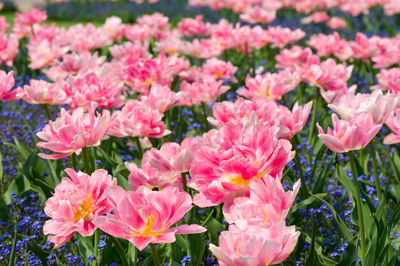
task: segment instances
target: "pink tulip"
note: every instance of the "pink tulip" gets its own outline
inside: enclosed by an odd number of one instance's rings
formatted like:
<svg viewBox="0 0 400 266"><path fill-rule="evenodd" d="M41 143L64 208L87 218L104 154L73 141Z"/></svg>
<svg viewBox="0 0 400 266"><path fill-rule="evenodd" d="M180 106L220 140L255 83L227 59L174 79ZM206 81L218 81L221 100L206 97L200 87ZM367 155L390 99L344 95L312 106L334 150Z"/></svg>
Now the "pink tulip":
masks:
<svg viewBox="0 0 400 266"><path fill-rule="evenodd" d="M206 75L210 75L214 77L216 79L228 79L234 81L237 79L234 76L237 70L237 67L233 66L233 64L232 63L228 61L226 62L222 60L216 58L212 58L207 60L206 61L202 66L202 70Z"/></svg>
<svg viewBox="0 0 400 266"><path fill-rule="evenodd" d="M13 75L13 71L11 71L7 74L4 70L0 70L0 100L8 101L11 100L15 100L20 98L24 95L23 90L19 88L12 90L14 86L15 82Z"/></svg>
<svg viewBox="0 0 400 266"><path fill-rule="evenodd" d="M383 95L382 91L376 90L370 94L365 94L359 93L355 95L344 95L336 102L327 106L340 115L341 118L348 121L354 118L358 114L364 112L370 113L375 124L382 124L386 121L393 110L394 104L394 99L393 95L389 94Z"/></svg>
<svg viewBox="0 0 400 266"><path fill-rule="evenodd" d="M148 95L140 95L139 97L140 101L148 105L162 113L168 110L175 102L179 100L179 99L182 95L182 92L174 93L169 87L160 85L158 84L154 84L150 89L150 91Z"/></svg>
<svg viewBox="0 0 400 266"><path fill-rule="evenodd" d="M107 171L102 169L94 171L91 175L86 174L82 172L77 172L69 168L64 170L70 178L65 177L55 188L55 193L47 200L44 211L51 219L44 224L43 231L45 235L50 235L48 240L55 244L56 249L65 243L77 232L84 237L92 235L97 227L92 223L95 218L112 211L107 201L107 197L106 193L107 189L115 185L117 180L108 175Z"/></svg>
<svg viewBox="0 0 400 266"><path fill-rule="evenodd" d="M31 104L44 104L57 105L66 104L68 101L67 96L65 92L61 87L56 84L49 83L43 80L34 80L30 80L30 85L25 85L24 90L25 94L23 98L25 101Z"/></svg>
<svg viewBox="0 0 400 266"><path fill-rule="evenodd" d="M157 187L158 188L164 188L168 186L174 186L179 187L182 191L182 179L181 174L189 171L194 157L192 147L194 144L193 138L187 138L181 144L168 142L163 144L159 150L154 148L144 153L142 161L142 169L140 169L133 163L125 163L126 166L130 172L129 179L130 189L136 191L141 186L147 186L151 188Z"/></svg>
<svg viewBox="0 0 400 266"><path fill-rule="evenodd" d="M346 28L347 25L346 20L343 19L343 18L335 16L334 16L330 18L327 23L328 27L329 27L334 30L345 28Z"/></svg>
<svg viewBox="0 0 400 266"><path fill-rule="evenodd" d="M222 232L219 238L219 248L213 244L210 244L209 250L218 258L219 265L224 266L261 266L279 264L285 260L295 248L300 232L296 231L294 226L287 227L284 222L281 222L273 225L268 229L255 226L249 226L245 224L235 227L231 226L228 231Z"/></svg>
<svg viewBox="0 0 400 266"><path fill-rule="evenodd" d="M229 86L222 85L223 81L217 81L213 78L210 77L203 80L190 83L183 81L181 84L181 92L183 93L177 104L178 105L190 106L203 103L210 104L218 98L222 94L229 90Z"/></svg>
<svg viewBox="0 0 400 266"><path fill-rule="evenodd" d="M33 24L38 24L46 20L47 19L47 15L46 11L42 11L39 9L35 8L30 11L28 11L21 13L17 13L16 12L14 21L13 32L22 37L31 35L32 31L31 32Z"/></svg>
<svg viewBox="0 0 400 266"><path fill-rule="evenodd" d="M378 85L374 86L373 89L377 89L388 90L395 93L395 94L400 95L400 68L392 68L390 69L382 69L378 75L377 74Z"/></svg>
<svg viewBox="0 0 400 266"><path fill-rule="evenodd" d="M288 68L292 70L295 70L301 66L302 64L307 62L308 58L312 55L312 51L309 47L305 48L300 47L300 46L295 45L288 49L282 49L279 54L275 56L277 63L276 67L280 69L283 69Z"/></svg>
<svg viewBox="0 0 400 266"><path fill-rule="evenodd" d="M291 111L286 107L282 105L278 105L275 101L264 98L257 98L250 101L239 97L234 103L227 101L216 103L213 107L213 114L215 118L208 117L208 121L215 126L220 127L229 122L236 124L242 123L242 120L249 120L253 112L254 112L260 124L274 126L277 128L276 135L279 139L290 139L303 128L308 118L312 105L312 101L303 106L299 106L297 101Z"/></svg>
<svg viewBox="0 0 400 266"><path fill-rule="evenodd" d="M110 126L108 133L110 135L118 137L123 137L127 136L136 137L149 137L160 138L170 133L170 131L166 129L163 121L162 120L163 114L157 110L146 104L142 102L135 100L129 100L125 105L120 111L116 111L112 114Z"/></svg>
<svg viewBox="0 0 400 266"><path fill-rule="evenodd" d="M300 78L298 74L289 70L284 70L278 73L267 73L263 75L259 75L253 78L249 76L246 79L246 88L241 88L236 92L240 95L249 98L264 97L277 101L281 99L283 95L292 90L296 88L300 81Z"/></svg>
<svg viewBox="0 0 400 266"><path fill-rule="evenodd" d="M389 145L393 144L400 143L400 111L396 111L395 115L390 116L389 119L385 122L388 127L394 132L390 134L385 137L383 143Z"/></svg>
<svg viewBox="0 0 400 266"><path fill-rule="evenodd" d="M60 82L60 87L62 85L65 92L70 100L69 104L74 108L86 106L89 102L96 102L99 108L119 108L125 103L125 97L122 93L125 89L122 82L115 81L110 77L103 77L93 73L89 73L81 77L79 76L70 77L65 83Z"/></svg>
<svg viewBox="0 0 400 266"><path fill-rule="evenodd" d="M244 121L243 124L236 125L231 123L224 124L218 131L212 130L203 136L196 151L195 156L190 172L192 180L189 186L199 191L194 197L194 203L201 207L215 206L225 201L229 201L235 197L240 196L248 192L248 185L252 179L257 179L261 178L266 174L279 178L286 163L292 159L294 154L291 150L291 145L289 141L285 140L278 140L274 135L275 129L268 126L261 126L255 121Z"/></svg>
<svg viewBox="0 0 400 266"><path fill-rule="evenodd" d="M239 220L245 220L250 225L255 225L263 227L267 227L285 220L286 216L294 201L300 187L300 180L295 183L292 191L285 192L279 179L275 179L268 174L261 179L255 179L250 181L249 188L249 197L241 197L235 198L231 204L224 205L223 210L225 218L229 223L234 223Z"/></svg>
<svg viewBox="0 0 400 266"><path fill-rule="evenodd" d="M193 35L207 35L209 32L210 25L209 23L205 24L203 21L203 15L197 15L194 19L192 18L183 18L177 25L180 32L184 35L190 36Z"/></svg>
<svg viewBox="0 0 400 266"><path fill-rule="evenodd" d="M192 207L192 201L190 195L185 192L179 192L178 188L174 187L168 187L160 191L153 191L143 186L140 191L132 192L126 192L121 188L116 186L108 190L108 201L114 213L98 217L94 220L94 224L106 233L119 238L127 239L136 246L139 250L143 250L149 243L171 243L175 241L175 234L188 234L201 233L207 230L199 225L186 225L186 224L171 228L170 227L180 221L183 217Z"/></svg>
<svg viewBox="0 0 400 266"><path fill-rule="evenodd" d="M307 43L310 47L316 49L319 56L328 56L333 54L340 59L344 61L350 58L354 54L347 40L341 38L337 32L332 33L334 34L326 35L321 33L312 35Z"/></svg>
<svg viewBox="0 0 400 266"><path fill-rule="evenodd" d="M359 150L366 146L373 138L379 131L382 126L381 124L378 125L374 124L373 119L370 113L364 112L356 115L353 119L349 121L343 120L339 120L335 114L332 115L332 120L334 129L332 131L329 127L326 135L322 129L317 122L317 126L319 131L319 137L326 146L330 149L335 152L342 153L347 152L353 150Z"/></svg>
<svg viewBox="0 0 400 266"><path fill-rule="evenodd" d="M19 45L19 41L18 37L14 34L4 34L0 33L0 64L4 62L5 63L9 66L13 66L13 61L18 52Z"/></svg>
<svg viewBox="0 0 400 266"><path fill-rule="evenodd" d="M100 145L100 140L105 139L109 124L110 114L108 110L104 110L101 116L98 112L96 116L95 111L97 104L93 102L89 104L87 114L83 108L78 108L69 113L63 108L55 122L51 121L45 126L41 132L37 133L38 137L44 141L37 143L38 147L56 152L56 154L48 154L40 153L39 156L45 159L57 159L64 158L74 153L79 155L84 147L96 146Z"/></svg>

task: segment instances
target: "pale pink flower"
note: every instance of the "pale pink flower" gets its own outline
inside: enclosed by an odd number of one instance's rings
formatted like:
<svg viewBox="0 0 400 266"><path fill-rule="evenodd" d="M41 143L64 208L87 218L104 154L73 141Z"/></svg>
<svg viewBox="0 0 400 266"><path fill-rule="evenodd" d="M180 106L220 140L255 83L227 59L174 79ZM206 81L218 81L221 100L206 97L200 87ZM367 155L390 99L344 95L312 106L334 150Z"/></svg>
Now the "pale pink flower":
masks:
<svg viewBox="0 0 400 266"><path fill-rule="evenodd" d="M22 37L31 35L32 31L32 27L34 24L38 24L46 20L47 19L47 15L46 11L42 11L39 9L35 8L30 11L28 11L21 13L16 13L15 16L14 21L13 32Z"/></svg>
<svg viewBox="0 0 400 266"><path fill-rule="evenodd" d="M181 83L180 88L181 92L183 93L181 98L178 101L177 105L181 105L190 106L203 103L210 104L218 98L222 94L229 90L229 86L222 85L223 81L222 80L218 81L212 78L205 78L205 79L191 83L184 81Z"/></svg>
<svg viewBox="0 0 400 266"><path fill-rule="evenodd" d="M92 55L89 51L83 51L78 53L72 53L63 55L61 59L54 62L52 67L48 69L44 69L43 72L51 79L55 81L63 80L70 76L74 76L78 75L83 77L87 74L95 71L101 68L106 58L103 56L98 56L97 52Z"/></svg>
<svg viewBox="0 0 400 266"><path fill-rule="evenodd" d="M194 19L192 18L183 18L177 25L180 32L184 35L189 35L187 36L196 35L205 35L209 34L210 23L205 24L203 21L203 15L197 15Z"/></svg>
<svg viewBox="0 0 400 266"><path fill-rule="evenodd" d="M7 75L6 71L0 70L0 100L6 101L20 99L24 94L23 89L19 88L12 90L13 86L14 88L15 81L13 76L14 72L10 71Z"/></svg>
<svg viewBox="0 0 400 266"><path fill-rule="evenodd" d="M46 39L41 39L43 40L31 41L27 46L28 50L28 54L31 62L28 66L32 69L39 69L45 66L51 65L54 61L62 56L66 51L66 49L62 48L58 43L51 42Z"/></svg>
<svg viewBox="0 0 400 266"><path fill-rule="evenodd" d="M0 64L4 62L5 63L9 66L13 66L13 61L18 52L19 46L19 41L18 37L14 34L10 34L8 35L0 32Z"/></svg>
<svg viewBox="0 0 400 266"><path fill-rule="evenodd" d="M292 70L299 68L302 64L307 62L308 58L312 55L312 51L309 47L305 48L300 47L300 46L295 45L288 49L282 49L279 54L275 56L275 58L277 62L276 67L281 69L288 68Z"/></svg>
<svg viewBox="0 0 400 266"><path fill-rule="evenodd" d="M4 32L5 31L9 28L9 24L6 22L6 18L4 16L0 16L0 32Z"/></svg>
<svg viewBox="0 0 400 266"><path fill-rule="evenodd" d="M353 51L353 57L355 58L364 59L368 59L379 54L380 52L379 48L378 47L378 39L376 38L369 38L362 33L358 32L356 35L355 41L349 42L350 45Z"/></svg>
<svg viewBox="0 0 400 266"><path fill-rule="evenodd" d="M295 248L300 232L296 231L294 226L287 227L284 222L280 222L271 226L269 229L255 226L249 226L244 223L238 227L230 226L229 231L225 231L220 234L218 247L211 243L209 248L214 255L218 258L219 265L224 266L261 266L279 264L285 260Z"/></svg>
<svg viewBox="0 0 400 266"><path fill-rule="evenodd" d="M148 105L162 113L166 111L182 96L182 92L180 92L176 93L169 88L169 87L156 84L150 88L150 91L148 95L139 95L139 98L141 102L148 104Z"/></svg>
<svg viewBox="0 0 400 266"><path fill-rule="evenodd" d="M302 130L306 122L307 122L312 105L312 100L303 106L299 106L298 102L295 103L291 111L287 108L283 106L279 106L279 110L278 115L275 119L280 122L275 124L278 128L278 132L277 130L276 135L279 139L287 139L289 140L300 131Z"/></svg>
<svg viewBox="0 0 400 266"><path fill-rule="evenodd" d="M64 177L61 182L55 187L55 191L52 197L47 200L44 211L51 219L46 221L43 227L43 231L45 235L49 235L48 239L55 244L56 249L68 241L77 232L84 237L93 235L96 228L92 221L96 218L112 210L108 203L106 193L107 189L115 185L117 180L109 175L106 170L102 169L94 171L91 175L81 172L77 172L69 168L64 170L70 178Z"/></svg>
<svg viewBox="0 0 400 266"><path fill-rule="evenodd" d="M203 136L195 153L195 158L190 171L192 180L189 186L199 191L194 197L195 204L201 207L215 206L225 201L228 201L236 197L248 192L248 185L252 179L262 178L266 173L279 178L286 163L292 159L294 154L291 150L291 145L289 141L285 140L278 140L274 135L274 128L258 125L257 121L244 121L243 124L236 125L231 123L227 123L218 130L212 130Z"/></svg>
<svg viewBox="0 0 400 266"><path fill-rule="evenodd" d="M88 113L82 108L78 108L69 113L64 109L62 109L58 117L54 122L50 121L37 136L44 141L42 141L37 143L37 147L50 150L56 152L56 154L48 154L40 153L39 156L46 159L59 159L64 158L74 153L79 155L84 147L96 146L100 145L100 140L105 139L109 124L110 114L108 110L104 110L101 116L99 113L95 114L97 103L92 102L88 106Z"/></svg>
<svg viewBox="0 0 400 266"><path fill-rule="evenodd" d="M213 104L213 112L214 118L209 117L208 121L215 126L220 127L227 123L239 124L243 121L251 119L252 113L257 117L260 124L276 127L275 135L279 138L290 139L303 128L308 118L312 105L312 101L303 106L299 106L298 102L296 102L291 112L287 107L280 105L278 106L276 102L265 98L257 98L250 101L239 97L234 103L227 101Z"/></svg>
<svg viewBox="0 0 400 266"><path fill-rule="evenodd" d="M142 58L149 59L151 56L147 50L147 47L144 46L138 43L126 42L118 46L117 44L116 44L110 47L109 50L113 58L113 61L124 61L126 60L130 62L134 61L136 59Z"/></svg>
<svg viewBox="0 0 400 266"><path fill-rule="evenodd" d="M273 47L277 47L282 48L287 45L296 42L301 39L306 35L305 32L300 29L292 30L289 28L282 28L281 26L277 26L275 27L272 26L268 27L267 31L271 37L272 48Z"/></svg>
<svg viewBox="0 0 400 266"><path fill-rule="evenodd" d="M345 39L341 39L340 35L336 32L329 35L325 35L321 33L312 35L307 42L309 46L317 50L317 54L320 56L328 56L332 54L334 55L343 61L348 59L354 54L349 44Z"/></svg>
<svg viewBox="0 0 400 266"><path fill-rule="evenodd" d="M249 188L249 197L241 197L235 198L231 204L224 205L223 210L225 219L230 223L234 223L240 220L245 220L250 225L254 225L264 227L269 227L274 224L284 221L291 207L300 188L300 179L295 183L292 191L285 192L279 179L275 179L268 174L261 179L255 179L250 181Z"/></svg>
<svg viewBox="0 0 400 266"><path fill-rule="evenodd" d="M343 19L343 18L335 16L332 16L327 22L327 24L330 28L335 30L338 29L346 28L347 25L346 20Z"/></svg>
<svg viewBox="0 0 400 266"><path fill-rule="evenodd" d="M272 22L276 17L276 10L267 9L258 7L253 7L247 6L249 7L245 8L244 12L240 14L240 19L246 22L251 23L260 23L264 24Z"/></svg>
<svg viewBox="0 0 400 266"><path fill-rule="evenodd" d="M182 190L182 179L181 174L189 171L194 157L192 146L194 145L192 137L184 140L181 144L168 142L163 144L159 150L154 148L144 153L142 161L142 169L140 169L133 163L125 163L126 166L130 172L129 178L129 182L131 190L136 191L141 186L147 186L151 188L157 187L158 188L164 188L168 186L175 186Z"/></svg>
<svg viewBox="0 0 400 266"><path fill-rule="evenodd" d="M337 96L341 95L346 94L347 88L347 81L350 79L353 68L353 66L348 66L344 63L338 65L332 57L321 63L319 62L319 58L311 57L307 63L302 65L301 72L302 79L307 83L312 86L317 86L321 91L321 95L323 91L328 91L339 92Z"/></svg>
<svg viewBox="0 0 400 266"><path fill-rule="evenodd" d="M70 100L68 104L72 106L73 108L86 106L89 102L94 102L98 103L99 108L119 108L125 103L125 97L122 93L124 89L123 83L114 80L110 77L101 77L94 73L90 73L81 77L77 76L72 76L64 83L60 82L60 86L62 86L67 95Z"/></svg>
<svg viewBox="0 0 400 266"><path fill-rule="evenodd" d="M126 192L121 188L116 186L108 190L108 201L114 213L98 217L94 220L94 224L107 233L116 237L126 239L135 245L139 250L143 250L149 243L170 243L175 242L175 234L192 234L205 232L207 229L195 224L189 225L186 224L171 228L171 226L180 221L183 217L192 207L192 201L190 195L185 192L181 192L175 187L168 187L160 191L152 191L145 187L135 192Z"/></svg>
<svg viewBox="0 0 400 266"><path fill-rule="evenodd" d="M216 58L210 58L204 62L202 66L202 70L204 74L213 76L216 79L227 79L229 80L236 81L236 79L234 75L236 73L237 69L232 63L228 61L224 61Z"/></svg>
<svg viewBox="0 0 400 266"><path fill-rule="evenodd" d="M383 124L388 118L392 113L395 101L393 95L389 94L383 95L382 91L376 90L370 94L366 94L360 93L353 95L346 95L342 96L339 100L332 104L329 104L328 107L340 115L341 119L347 120L351 120L360 113L365 112L370 113L374 123L377 124Z"/></svg>
<svg viewBox="0 0 400 266"><path fill-rule="evenodd" d="M253 78L249 76L246 79L246 87L238 90L237 93L242 96L249 98L264 97L277 101L281 99L283 95L292 90L296 88L300 81L300 77L298 73L286 69L277 73L267 73L263 75L258 75Z"/></svg>
<svg viewBox="0 0 400 266"><path fill-rule="evenodd" d="M114 16L112 16L107 18L103 26L100 28L103 32L103 33L107 34L110 39L115 40L121 40L124 34L124 31L125 27L122 23L122 19L118 17Z"/></svg>
<svg viewBox="0 0 400 266"><path fill-rule="evenodd" d="M111 44L113 41L108 35L104 34L102 29L96 28L93 24L89 22L84 26L81 24L77 24L69 27L65 36L69 43L72 50L75 51L86 51L101 48Z"/></svg>
<svg viewBox="0 0 400 266"><path fill-rule="evenodd" d="M393 68L389 69L382 69L378 75L377 74L378 85L377 85L371 88L373 89L377 89L388 90L396 94L400 94L400 68Z"/></svg>
<svg viewBox="0 0 400 266"><path fill-rule="evenodd" d="M127 64L127 63L120 64L120 66L118 74L121 80L123 81L131 87L133 91L136 91L141 93L148 94L150 86L154 84L169 85L172 78L169 74L167 70L167 61L164 55L156 59L142 59L142 58L135 60L131 63Z"/></svg>
<svg viewBox="0 0 400 266"><path fill-rule="evenodd" d="M301 19L301 23L303 24L318 23L326 21L330 18L328 14L325 12L314 12L312 15L305 17Z"/></svg>
<svg viewBox="0 0 400 266"><path fill-rule="evenodd" d="M124 137L128 136L135 137L147 137L160 138L170 133L170 131L166 129L163 121L162 120L163 114L157 110L146 104L136 100L129 100L120 111L118 110L113 112L111 119L110 127L108 133L110 135L118 137Z"/></svg>
<svg viewBox="0 0 400 266"><path fill-rule="evenodd" d="M385 137L383 143L388 145L400 143L400 111L396 111L395 115L390 116L388 120L384 123L395 133L391 133Z"/></svg>
<svg viewBox="0 0 400 266"><path fill-rule="evenodd" d="M66 93L61 87L56 84L52 83L42 80L37 80L31 79L29 85L24 85L24 91L25 93L23 99L27 102L31 104L44 104L57 105L66 104L69 100Z"/></svg>
<svg viewBox="0 0 400 266"><path fill-rule="evenodd" d="M331 150L335 152L342 153L354 150L359 150L366 146L375 136L379 131L382 126L381 124L378 125L374 124L371 114L367 112L363 112L356 115L353 119L349 121L343 120L339 120L335 114L332 115L333 129L328 128L326 135L323 130L317 122L317 125L319 132L318 136L325 145Z"/></svg>

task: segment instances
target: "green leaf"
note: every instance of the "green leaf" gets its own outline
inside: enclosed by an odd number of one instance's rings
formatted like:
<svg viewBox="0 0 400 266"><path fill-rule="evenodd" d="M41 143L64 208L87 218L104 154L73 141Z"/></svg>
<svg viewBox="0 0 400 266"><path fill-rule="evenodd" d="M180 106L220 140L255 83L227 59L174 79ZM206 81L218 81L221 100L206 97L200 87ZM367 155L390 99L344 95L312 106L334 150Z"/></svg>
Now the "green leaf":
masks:
<svg viewBox="0 0 400 266"><path fill-rule="evenodd" d="M354 237L353 239L349 241L345 249L341 258L341 259L337 265L338 266L349 266L354 265L358 257L357 254L357 243L358 237Z"/></svg>
<svg viewBox="0 0 400 266"><path fill-rule="evenodd" d="M15 258L16 250L17 236L17 232L15 229L13 243L12 249L10 254L8 266L12 266L15 265Z"/></svg>
<svg viewBox="0 0 400 266"><path fill-rule="evenodd" d="M86 260L89 256L93 254L93 245L90 237L83 237L79 234L75 234L75 235L78 239L79 243L78 250L79 248L79 254Z"/></svg>
<svg viewBox="0 0 400 266"><path fill-rule="evenodd" d="M0 152L0 185L2 183L3 175L3 171L2 156Z"/></svg>
<svg viewBox="0 0 400 266"><path fill-rule="evenodd" d="M127 258L129 265L136 266L137 264L137 255L138 251L135 246L131 243L129 241L128 246Z"/></svg>

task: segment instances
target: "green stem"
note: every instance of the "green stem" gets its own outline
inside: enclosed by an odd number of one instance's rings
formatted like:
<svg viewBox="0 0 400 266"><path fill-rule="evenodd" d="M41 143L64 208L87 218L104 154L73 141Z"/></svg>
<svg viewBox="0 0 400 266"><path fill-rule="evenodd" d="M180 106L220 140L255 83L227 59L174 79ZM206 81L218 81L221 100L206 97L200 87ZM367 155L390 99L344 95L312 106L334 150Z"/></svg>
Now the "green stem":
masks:
<svg viewBox="0 0 400 266"><path fill-rule="evenodd" d="M154 263L155 266L160 266L160 264L157 250L155 246L156 245L152 243L150 244L152 251L153 255Z"/></svg>
<svg viewBox="0 0 400 266"><path fill-rule="evenodd" d="M139 137L136 137L134 138L137 150L139 154L140 160L143 158L143 151L142 147L140 143Z"/></svg>
<svg viewBox="0 0 400 266"><path fill-rule="evenodd" d="M205 103L203 101L202 105L202 109L204 114L203 115L204 122L206 130L209 131L210 128L208 123L207 116L207 108Z"/></svg>
<svg viewBox="0 0 400 266"><path fill-rule="evenodd" d="M48 104L42 104L42 105L45 110L46 116L49 121L51 120L51 114L48 107Z"/></svg>
<svg viewBox="0 0 400 266"><path fill-rule="evenodd" d="M371 156L373 168L373 172L374 176L376 189L377 191L378 199L379 203L381 203L382 197L382 191L380 186L378 170L377 165L375 148L373 142L372 142L369 144L370 148Z"/></svg>
<svg viewBox="0 0 400 266"><path fill-rule="evenodd" d="M312 119L309 133L308 140L308 144L312 145L311 144L311 143L316 124L316 118L318 105L319 99L319 91L317 90L316 96L314 101L313 102L313 108Z"/></svg>
<svg viewBox="0 0 400 266"><path fill-rule="evenodd" d="M96 229L94 233L94 254L96 258L96 262L95 265L99 265L100 260L99 257L98 247L100 240L100 229Z"/></svg>
<svg viewBox="0 0 400 266"><path fill-rule="evenodd" d="M117 238L114 238L116 237L110 235L111 238L113 242L117 249L122 261L122 265L127 266L129 265L126 255L126 254L123 249L120 243Z"/></svg>
<svg viewBox="0 0 400 266"><path fill-rule="evenodd" d="M74 152L71 156L72 166L75 171L77 170L77 164L76 155Z"/></svg>
<svg viewBox="0 0 400 266"><path fill-rule="evenodd" d="M360 195L360 190L359 185L357 180L357 176L358 176L352 151L349 151L348 154L350 162L353 178L354 185L356 192L356 203L357 207L359 224L360 228L361 249L361 252L360 250L361 255L360 260L361 258L361 263L363 266L365 262L366 246L365 235L364 224L362 208L362 203Z"/></svg>
<svg viewBox="0 0 400 266"><path fill-rule="evenodd" d="M186 173L181 173L182 181L183 188L185 192L188 192L187 182L186 177Z"/></svg>
<svg viewBox="0 0 400 266"><path fill-rule="evenodd" d="M84 147L82 150L82 155L84 162L86 173L90 175L92 172L89 156L89 149L88 147Z"/></svg>

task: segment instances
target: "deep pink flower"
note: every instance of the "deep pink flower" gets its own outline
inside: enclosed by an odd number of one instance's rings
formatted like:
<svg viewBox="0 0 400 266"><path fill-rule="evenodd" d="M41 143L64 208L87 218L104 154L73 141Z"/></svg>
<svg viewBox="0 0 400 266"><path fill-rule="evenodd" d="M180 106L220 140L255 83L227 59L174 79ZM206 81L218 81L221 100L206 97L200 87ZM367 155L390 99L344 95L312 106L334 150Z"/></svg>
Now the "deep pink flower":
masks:
<svg viewBox="0 0 400 266"><path fill-rule="evenodd" d="M281 222L273 225L268 229L255 226L249 226L244 224L239 226L231 226L228 231L222 232L219 238L219 245L218 247L213 244L210 244L210 250L218 259L219 266L262 266L282 263L295 248L300 232L295 231L295 226L287 227L284 222Z"/></svg>
<svg viewBox="0 0 400 266"><path fill-rule="evenodd" d="M37 143L38 147L56 152L56 154L48 154L40 153L39 156L46 159L58 159L66 157L74 153L79 155L84 147L96 146L100 145L100 141L105 138L109 125L110 114L108 110L104 110L101 116L99 113L95 114L95 110L98 104L91 102L88 106L88 113L82 108L78 108L69 113L63 108L55 122L51 121L45 126L41 132L37 133L38 137L44 141Z"/></svg>
<svg viewBox="0 0 400 266"><path fill-rule="evenodd" d="M203 207L214 206L248 192L248 185L252 179L258 179L267 174L279 179L286 163L292 159L294 154L291 150L291 145L289 141L285 140L278 140L274 135L276 129L268 126L260 126L257 121L251 121L247 120L240 124L236 124L228 123L222 126L218 131L212 130L203 136L195 153L195 157L190 172L192 180L189 186L201 192L194 196L194 201L196 205Z"/></svg>
<svg viewBox="0 0 400 266"><path fill-rule="evenodd" d="M322 129L317 122L317 126L319 130L318 135L322 142L330 149L335 152L342 153L347 152L353 150L359 150L366 146L374 137L379 131L382 126L381 124L378 125L374 124L371 114L367 112L363 112L356 115L353 119L349 121L343 120L339 120L335 114L332 115L333 129L328 128L326 135Z"/></svg>
<svg viewBox="0 0 400 266"><path fill-rule="evenodd" d="M124 89L124 86L122 82L115 81L112 77L104 76L100 76L94 73L89 73L81 77L79 76L72 76L64 83L63 88L70 100L69 103L73 108L82 107L86 106L89 102L96 102L100 108L120 108L124 103L125 97L122 93Z"/></svg>
<svg viewBox="0 0 400 266"><path fill-rule="evenodd" d="M6 71L0 70L0 100L9 101L9 100L13 100L21 98L24 94L22 89L19 88L12 90L13 86L14 88L15 81L13 76L14 72L10 71L7 75Z"/></svg>
<svg viewBox="0 0 400 266"><path fill-rule="evenodd" d="M116 186L108 190L108 201L114 213L98 217L94 220L94 224L106 233L119 238L127 239L136 246L139 250L143 250L149 243L171 243L175 241L175 234L186 234L201 233L207 230L199 225L186 225L186 224L171 228L170 227L180 221L183 217L192 207L192 201L190 195L185 192L181 192L175 187L168 187L160 191L153 191L143 186L140 191L132 192L126 192L121 188Z"/></svg>
<svg viewBox="0 0 400 266"><path fill-rule="evenodd" d="M55 244L55 249L61 246L65 243L77 232L84 237L92 235L97 227L92 223L95 218L111 211L111 209L107 201L107 197L106 193L107 189L115 185L117 180L109 175L106 170L102 169L94 171L91 175L86 174L82 172L77 172L69 168L64 170L70 178L65 177L55 188L55 193L47 200L44 211L51 219L44 224L43 231L45 235L51 235L47 238Z"/></svg>

